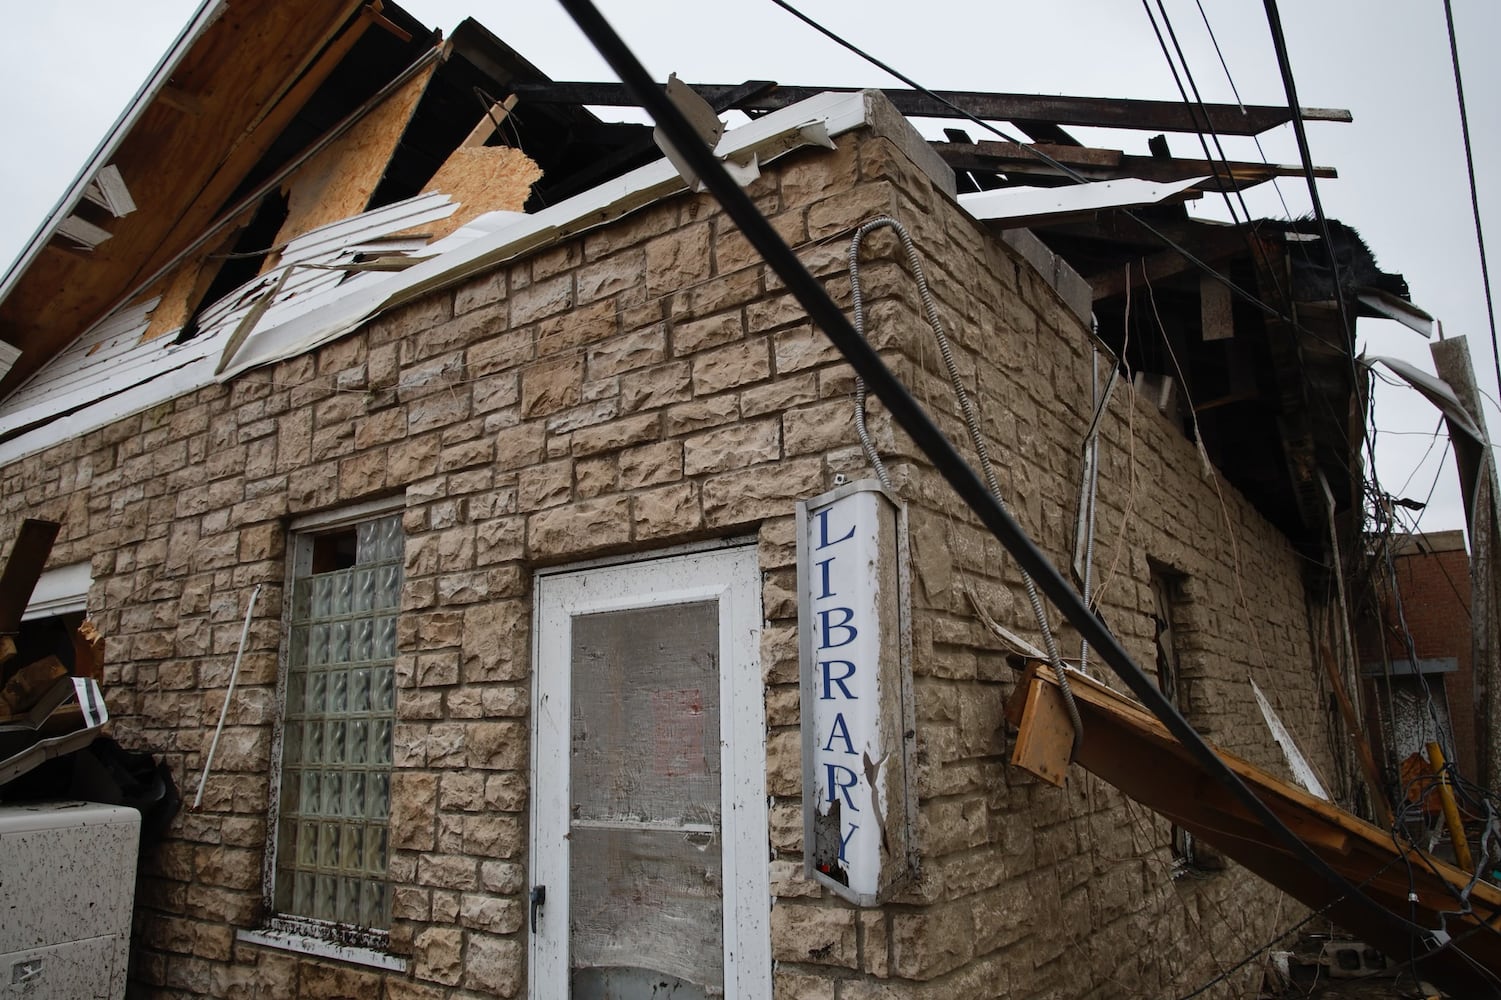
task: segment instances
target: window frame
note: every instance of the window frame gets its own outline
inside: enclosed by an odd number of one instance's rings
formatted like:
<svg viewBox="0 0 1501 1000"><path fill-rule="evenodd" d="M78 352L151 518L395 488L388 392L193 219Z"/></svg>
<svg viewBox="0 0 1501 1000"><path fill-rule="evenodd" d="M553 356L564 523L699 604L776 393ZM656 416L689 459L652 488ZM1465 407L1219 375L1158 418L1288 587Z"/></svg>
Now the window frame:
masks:
<svg viewBox="0 0 1501 1000"><path fill-rule="evenodd" d="M320 534L403 512L406 504L403 494L293 518L288 524L275 703L268 796L266 847L262 867L262 924L256 928L239 930L236 936L239 941L396 971L406 971L406 960L389 953L390 928L370 928L278 911L275 907L277 864L280 848L281 799L293 594L297 563L296 546L299 537ZM407 584L403 574L402 590ZM403 529L403 550L406 539Z"/></svg>

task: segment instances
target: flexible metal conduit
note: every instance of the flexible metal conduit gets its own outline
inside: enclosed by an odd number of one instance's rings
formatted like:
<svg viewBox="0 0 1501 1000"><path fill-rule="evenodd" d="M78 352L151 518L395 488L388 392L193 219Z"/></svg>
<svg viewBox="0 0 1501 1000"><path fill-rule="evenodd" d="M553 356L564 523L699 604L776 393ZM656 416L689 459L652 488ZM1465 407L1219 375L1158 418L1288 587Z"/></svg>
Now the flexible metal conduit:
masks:
<svg viewBox="0 0 1501 1000"><path fill-rule="evenodd" d="M897 233L918 290L926 320L932 330L990 494L1003 510L1009 511L1001 492L975 410L956 365L950 344L914 243L905 227L897 220L888 216L878 216L863 223L853 235L848 254L853 305L853 326L862 340L866 339L863 291L860 276L859 252L865 237L874 230L889 227ZM1082 736L1082 720L1063 666L1054 634L1032 577L1023 569L1022 574L1025 591L1040 630L1049 662L1055 672L1073 730L1071 754L1077 754ZM864 379L857 374L855 384L855 421L859 440L881 483L888 491L895 493L889 474L869 434L865 417L867 390Z"/></svg>

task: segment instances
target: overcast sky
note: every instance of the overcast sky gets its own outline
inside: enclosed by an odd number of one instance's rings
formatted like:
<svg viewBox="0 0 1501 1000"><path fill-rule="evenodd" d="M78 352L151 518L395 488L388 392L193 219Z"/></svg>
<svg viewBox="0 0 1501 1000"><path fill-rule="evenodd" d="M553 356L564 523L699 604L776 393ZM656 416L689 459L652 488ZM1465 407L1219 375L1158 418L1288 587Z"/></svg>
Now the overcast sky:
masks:
<svg viewBox="0 0 1501 1000"><path fill-rule="evenodd" d="M1414 301L1442 319L1448 336L1467 335L1481 385L1497 395L1442 0L1373 0L1341 3L1286 0L1282 14L1302 105L1350 109L1354 124L1309 124L1314 160L1340 172L1319 187L1327 213L1359 229L1384 269L1406 275ZM1127 0L1054 0L1042 4L800 0L803 11L931 88L1178 100L1178 93L1142 5ZM22 247L197 7L191 0L64 0L11 6L0 45L0 84L10 97L0 108L0 130L11 153L0 159L0 259L10 261ZM655 76L676 72L685 81L729 83L757 77L805 85L899 85L764 0L692 5L664 0L606 0L600 6ZM1382 389L1377 393L1378 477L1387 492L1422 500L1438 482L1423 530L1463 527L1463 517L1445 440L1432 444L1438 414L1408 389ZM423 22L448 32L466 15L475 17L555 79L601 80L615 78L560 8L544 0L523 4L475 0L407 0L403 5ZM1501 253L1501 137L1501 64L1486 49L1501 33L1501 5L1491 0L1453 0L1486 234ZM1246 103L1281 104L1285 99L1261 3L1200 0L1240 95ZM1235 101L1195 0L1163 0L1205 100ZM1360 320L1361 345L1372 355L1398 355L1432 371L1427 346L1418 335L1390 322ZM1306 188L1294 179L1247 195L1255 216L1302 215L1310 209ZM1145 154L1145 134L1074 130L1089 143ZM1297 162L1292 129L1285 126L1261 138L1268 160ZM1231 158L1260 159L1252 141L1225 139ZM1201 156L1192 136L1169 136L1176 155ZM1224 208L1204 199L1191 211L1224 218ZM1486 413L1493 429L1501 425L1495 406Z"/></svg>

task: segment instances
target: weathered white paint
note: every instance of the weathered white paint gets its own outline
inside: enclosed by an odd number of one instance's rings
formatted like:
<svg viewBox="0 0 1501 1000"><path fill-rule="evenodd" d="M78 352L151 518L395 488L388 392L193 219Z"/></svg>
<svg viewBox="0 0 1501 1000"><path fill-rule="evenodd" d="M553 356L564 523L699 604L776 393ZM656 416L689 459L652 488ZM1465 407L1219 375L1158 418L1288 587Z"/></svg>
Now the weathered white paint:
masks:
<svg viewBox="0 0 1501 1000"><path fill-rule="evenodd" d="M759 567L754 545L694 551L655 559L539 572L534 595L531 886L546 886L546 903L540 910L530 952L530 992L535 999L569 995L569 878L570 866L572 693L571 686L572 622L579 615L709 601L718 603L721 734L721 811L725 996L731 1000L770 1000L770 900L765 782L765 718L759 653L762 622Z"/></svg>
<svg viewBox="0 0 1501 1000"><path fill-rule="evenodd" d="M845 487L798 505L798 560L804 763L805 862L809 875L859 905L874 905L908 873L908 747L910 682L905 669L899 508L873 480Z"/></svg>

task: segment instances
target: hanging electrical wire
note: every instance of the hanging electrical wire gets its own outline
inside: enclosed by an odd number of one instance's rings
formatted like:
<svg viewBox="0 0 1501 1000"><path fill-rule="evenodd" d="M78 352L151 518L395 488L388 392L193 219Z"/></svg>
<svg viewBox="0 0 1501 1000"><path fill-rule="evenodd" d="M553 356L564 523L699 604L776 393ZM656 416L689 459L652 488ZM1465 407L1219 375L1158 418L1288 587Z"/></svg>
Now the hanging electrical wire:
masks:
<svg viewBox="0 0 1501 1000"><path fill-rule="evenodd" d="M1452 9L1452 0L1444 0L1444 8L1462 132L1472 211L1475 227L1487 313L1494 368L1498 386L1501 386L1501 350L1498 346L1496 315L1493 300L1479 207L1471 139Z"/></svg>
<svg viewBox="0 0 1501 1000"><path fill-rule="evenodd" d="M1245 105L1219 43L1215 32L1201 0L1195 0L1198 9L1206 31L1221 65L1227 82L1244 115ZM1282 193L1278 179L1274 177L1270 182L1281 204L1286 218L1292 218L1292 213ZM1270 165L1270 161L1263 147L1259 136L1252 136L1253 141L1263 164Z"/></svg>
<svg viewBox="0 0 1501 1000"><path fill-rule="evenodd" d="M880 215L861 224L852 238L848 253L854 330L863 341L866 335L863 291L860 276L860 249L865 238L875 230L889 227L896 233L917 287L924 315L932 331L990 494L1003 511L1008 509L999 486L975 410L954 359L953 352L914 243L906 228L897 219ZM1044 643L1049 663L1059 680L1059 689L1073 728L1072 753L1077 754L1083 732L1083 724L1059 652L1054 633L1032 577L1022 569L1024 589ZM868 431L865 418L866 384L857 373L855 388L855 421L859 440L881 483L888 491L895 492L890 476Z"/></svg>
<svg viewBox="0 0 1501 1000"><path fill-rule="evenodd" d="M786 0L770 0L775 4L821 34L962 118L1008 142L1018 145L1028 153L1055 169L1074 183L1088 183L1087 177L1033 145L1026 143L922 85L904 73L845 39L799 10ZM1234 295L1266 314L1284 322L1303 333L1314 336L1297 322L1296 318L1285 313L1244 288L1131 210L1122 208L1122 213L1198 270L1226 287Z"/></svg>

